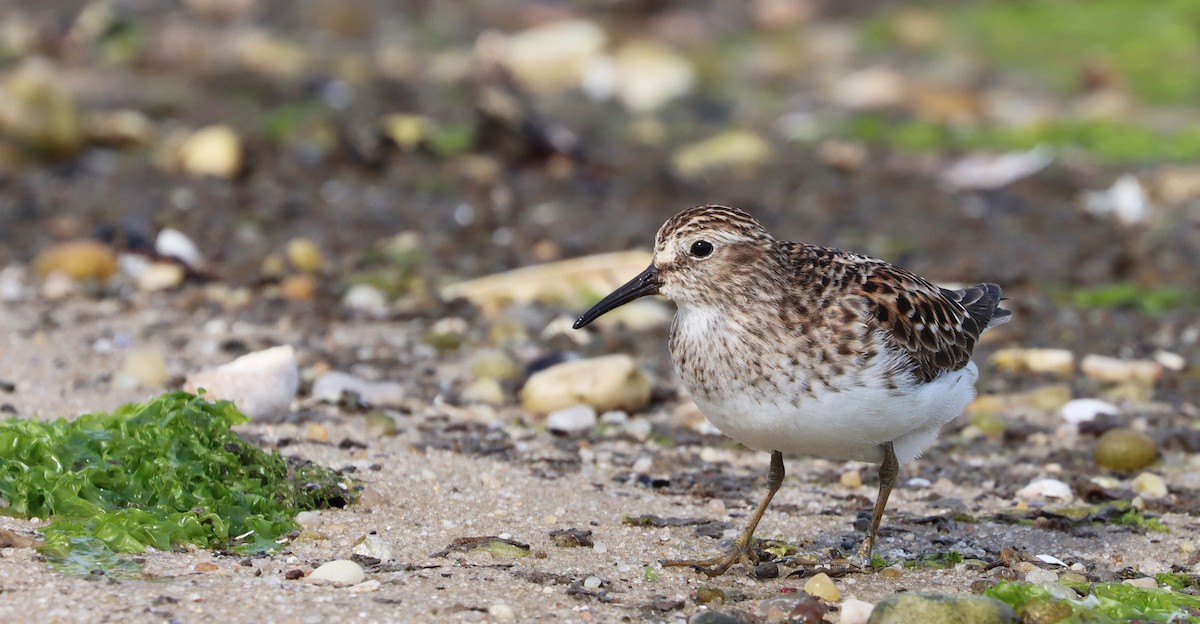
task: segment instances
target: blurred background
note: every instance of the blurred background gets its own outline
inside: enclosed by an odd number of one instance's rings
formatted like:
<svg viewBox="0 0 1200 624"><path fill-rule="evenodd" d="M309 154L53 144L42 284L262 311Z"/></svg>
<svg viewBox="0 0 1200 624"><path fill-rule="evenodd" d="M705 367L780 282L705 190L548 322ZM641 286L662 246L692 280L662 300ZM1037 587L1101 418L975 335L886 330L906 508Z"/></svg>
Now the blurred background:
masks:
<svg viewBox="0 0 1200 624"><path fill-rule="evenodd" d="M1005 332L1007 342L1147 359L1164 350L1193 362L1197 358L1200 248L1200 6L1192 1L1057 0L894 3L832 0L674 1L198 0L8 1L0 9L0 260L11 299L26 285L45 297L68 296L73 287L37 282L58 270L102 278L92 295L217 283L227 285L227 310L251 305L258 295L335 313L354 284L370 284L399 315L436 310L440 285L518 267L596 253L648 247L661 221L691 204L724 203L750 210L780 237L851 249L898 263L941 282L994 281L1003 284L1018 319ZM108 264L114 253L180 261L184 269L145 279L146 260ZM1158 388L1167 398L1196 385L1196 375L1183 374Z"/></svg>

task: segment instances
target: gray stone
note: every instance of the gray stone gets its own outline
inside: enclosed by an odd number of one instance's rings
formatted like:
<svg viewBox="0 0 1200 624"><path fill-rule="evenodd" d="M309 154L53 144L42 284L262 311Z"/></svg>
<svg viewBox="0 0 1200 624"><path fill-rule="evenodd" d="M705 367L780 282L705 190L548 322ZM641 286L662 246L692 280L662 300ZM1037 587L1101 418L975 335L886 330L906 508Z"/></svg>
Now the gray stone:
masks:
<svg viewBox="0 0 1200 624"><path fill-rule="evenodd" d="M877 604L868 620L868 624L909 624L915 622L927 624L1017 624L1019 621L1014 611L1007 605L995 599L982 596L905 592L895 594Z"/></svg>
<svg viewBox="0 0 1200 624"><path fill-rule="evenodd" d="M688 624L744 624L755 621L744 613L735 612L729 613L718 611L703 611L694 615L688 620Z"/></svg>

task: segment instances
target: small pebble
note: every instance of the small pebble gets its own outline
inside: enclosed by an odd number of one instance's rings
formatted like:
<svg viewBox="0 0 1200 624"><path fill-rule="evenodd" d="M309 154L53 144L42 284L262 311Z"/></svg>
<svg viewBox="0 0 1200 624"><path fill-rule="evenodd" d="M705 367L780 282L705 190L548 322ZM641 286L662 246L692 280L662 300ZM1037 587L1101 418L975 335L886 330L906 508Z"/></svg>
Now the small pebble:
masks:
<svg viewBox="0 0 1200 624"><path fill-rule="evenodd" d="M160 387L165 385L170 378L163 355L156 349L151 347L130 349L127 354L121 370L114 378L114 384L124 384L126 379L133 384L129 387Z"/></svg>
<svg viewBox="0 0 1200 624"><path fill-rule="evenodd" d="M382 583L379 581L374 579L370 579L347 588L346 591L350 593L368 593L377 591L382 588Z"/></svg>
<svg viewBox="0 0 1200 624"><path fill-rule="evenodd" d="M1070 486L1065 482L1055 479L1044 479L1035 480L1018 491L1016 495L1019 499L1030 500L1058 499L1064 502L1069 502L1073 500L1074 496Z"/></svg>
<svg viewBox="0 0 1200 624"><path fill-rule="evenodd" d="M139 290L146 292L152 292L171 289L176 287L183 283L185 276L185 269L177 263L167 262L152 262L144 267L137 276L137 283Z"/></svg>
<svg viewBox="0 0 1200 624"><path fill-rule="evenodd" d="M396 435L399 431L396 419L384 412L379 410L372 410L365 418L367 429L374 437L384 437Z"/></svg>
<svg viewBox="0 0 1200 624"><path fill-rule="evenodd" d="M86 239L60 243L47 248L37 255L32 263L35 272L39 277L46 278L55 273L60 273L73 280L95 279L101 281L107 281L117 270L117 256L108 245L94 240Z"/></svg>
<svg viewBox="0 0 1200 624"><path fill-rule="evenodd" d="M178 230L170 228L163 228L155 239L155 251L161 256L178 260L190 267L195 268L201 267L205 264L204 259L197 245L186 235Z"/></svg>
<svg viewBox="0 0 1200 624"><path fill-rule="evenodd" d="M317 288L317 284L315 278L311 275L303 274L301 275L291 275L282 279L279 284L279 292L280 296L287 300L300 302L312 300Z"/></svg>
<svg viewBox="0 0 1200 624"><path fill-rule="evenodd" d="M571 434L589 430L597 425L598 419L595 409L588 405L577 405L556 410L548 415L546 423L547 429L554 432Z"/></svg>
<svg viewBox="0 0 1200 624"><path fill-rule="evenodd" d="M375 317L385 317L388 312L388 300L386 295L379 289L368 284L355 284L348 289L342 299L342 303L346 308L368 314Z"/></svg>
<svg viewBox="0 0 1200 624"><path fill-rule="evenodd" d="M1142 577L1141 578L1125 579L1123 583L1134 587L1145 588L1158 588L1158 583L1153 577Z"/></svg>
<svg viewBox="0 0 1200 624"><path fill-rule="evenodd" d="M393 556L390 544L376 533L369 533L359 538L355 543L352 549L352 553L358 555L377 559L381 562L387 562L392 560Z"/></svg>
<svg viewBox="0 0 1200 624"><path fill-rule="evenodd" d="M1165 369L1177 372L1187 369L1187 361L1182 355L1172 352L1161 350L1154 353L1154 360Z"/></svg>
<svg viewBox="0 0 1200 624"><path fill-rule="evenodd" d="M847 598L841 605L841 615L840 624L866 624L875 606L875 604L853 598Z"/></svg>
<svg viewBox="0 0 1200 624"><path fill-rule="evenodd" d="M354 394L363 404L379 407L397 407L403 404L405 393L402 383L388 381L369 381L341 371L327 371L313 380L312 393L313 398L332 403L339 403L346 394Z"/></svg>
<svg viewBox="0 0 1200 624"><path fill-rule="evenodd" d="M520 372L517 363L503 351L488 349L479 352L472 358L469 367L470 374L477 378L484 378L501 381L515 378Z"/></svg>
<svg viewBox="0 0 1200 624"><path fill-rule="evenodd" d="M1094 453L1094 460L1099 467L1122 472L1131 472L1150 466L1157 458L1158 452L1154 441L1143 434L1126 428L1108 430L1097 440Z"/></svg>
<svg viewBox="0 0 1200 624"><path fill-rule="evenodd" d="M1095 380L1108 383L1132 383L1149 386L1154 385L1162 375L1162 366L1155 361L1147 360L1127 360L1092 354L1084 357L1081 363L1080 368L1084 375Z"/></svg>
<svg viewBox="0 0 1200 624"><path fill-rule="evenodd" d="M510 622L516 620L516 615L512 607L502 603L498 603L488 607L488 614L492 617L499 621Z"/></svg>
<svg viewBox="0 0 1200 624"><path fill-rule="evenodd" d="M779 568L777 563L773 561L765 561L756 565L753 570L753 576L758 579L771 579L779 577Z"/></svg>
<svg viewBox="0 0 1200 624"><path fill-rule="evenodd" d="M352 560L335 560L324 564L314 570L310 576L312 579L328 581L339 584L353 585L365 581L365 573L361 566Z"/></svg>
<svg viewBox="0 0 1200 624"><path fill-rule="evenodd" d="M807 580L803 588L805 592L815 597L821 598L829 602L837 602L841 599L840 592L829 576L825 573L818 573Z"/></svg>
<svg viewBox="0 0 1200 624"><path fill-rule="evenodd" d="M1014 348L997 350L988 360L1001 371L1016 373L1047 373L1066 378L1072 376L1074 372L1074 354L1069 350L1064 349Z"/></svg>
<svg viewBox="0 0 1200 624"><path fill-rule="evenodd" d="M304 433L304 437L307 441L323 443L329 441L330 435L327 427L319 423L309 423L305 426Z"/></svg>
<svg viewBox="0 0 1200 624"><path fill-rule="evenodd" d="M594 576L589 576L584 580L583 585L584 588L593 591L600 588L602 584L602 580L598 577L593 575Z"/></svg>
<svg viewBox="0 0 1200 624"><path fill-rule="evenodd" d="M1094 421L1097 416L1104 415L1116 416L1120 414L1120 409L1111 403L1097 399L1084 398L1072 400L1063 405L1060 410L1060 414L1065 421L1071 424L1077 424Z"/></svg>
<svg viewBox="0 0 1200 624"><path fill-rule="evenodd" d="M1036 568L1025 574L1025 582L1036 584L1052 583L1059 581L1059 575L1053 571Z"/></svg>
<svg viewBox="0 0 1200 624"><path fill-rule="evenodd" d="M307 273L318 273L322 271L325 261L319 246L315 241L309 238L301 237L289 240L286 246L286 256L290 264L298 270Z"/></svg>
<svg viewBox="0 0 1200 624"><path fill-rule="evenodd" d="M213 125L195 131L179 145L179 165L186 172L195 176L212 176L222 178L233 178L241 169L243 162L241 139L233 129L224 125Z"/></svg>
<svg viewBox="0 0 1200 624"><path fill-rule="evenodd" d="M460 395L463 403L475 404L503 405L506 401L504 389L496 379L490 378L479 378L464 387Z"/></svg>
<svg viewBox="0 0 1200 624"><path fill-rule="evenodd" d="M1140 474L1132 480L1131 485L1132 490L1144 499L1149 500L1154 500L1163 498L1168 495L1168 489L1164 480L1159 476L1152 473L1146 472Z"/></svg>
<svg viewBox="0 0 1200 624"><path fill-rule="evenodd" d="M371 509L379 507L387 503L388 499L378 490L367 486L360 495L356 506L365 509Z"/></svg>
<svg viewBox="0 0 1200 624"><path fill-rule="evenodd" d="M862 486L863 482L861 472L857 470L850 470L843 473L839 476L839 481L842 486L849 488L857 488Z"/></svg>
<svg viewBox="0 0 1200 624"><path fill-rule="evenodd" d="M808 596L804 596L797 594L791 596L770 598L762 600L759 604L759 611L765 618L766 622L783 622L788 620L792 611L799 603L803 599L812 599Z"/></svg>

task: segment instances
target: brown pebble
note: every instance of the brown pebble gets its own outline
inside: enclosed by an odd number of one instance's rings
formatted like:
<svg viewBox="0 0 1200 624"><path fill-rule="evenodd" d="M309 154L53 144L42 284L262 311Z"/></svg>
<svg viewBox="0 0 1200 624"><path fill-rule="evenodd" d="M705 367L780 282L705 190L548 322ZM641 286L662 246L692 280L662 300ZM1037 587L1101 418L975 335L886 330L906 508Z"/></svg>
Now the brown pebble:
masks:
<svg viewBox="0 0 1200 624"><path fill-rule="evenodd" d="M303 578L306 574L304 570L300 569L293 569L285 572L284 576L286 580L295 580Z"/></svg>
<svg viewBox="0 0 1200 624"><path fill-rule="evenodd" d="M219 570L219 566L211 562L201 562L194 566L195 571L200 572L213 572Z"/></svg>
<svg viewBox="0 0 1200 624"><path fill-rule="evenodd" d="M312 299L316 289L316 280L312 275L305 274L301 275L293 275L283 279L279 284L280 294L283 298L293 301L307 301Z"/></svg>
<svg viewBox="0 0 1200 624"><path fill-rule="evenodd" d="M42 279L53 273L62 273L75 280L92 279L106 281L117 271L116 255L109 246L94 240L77 240L56 244L42 251L33 261L34 270Z"/></svg>

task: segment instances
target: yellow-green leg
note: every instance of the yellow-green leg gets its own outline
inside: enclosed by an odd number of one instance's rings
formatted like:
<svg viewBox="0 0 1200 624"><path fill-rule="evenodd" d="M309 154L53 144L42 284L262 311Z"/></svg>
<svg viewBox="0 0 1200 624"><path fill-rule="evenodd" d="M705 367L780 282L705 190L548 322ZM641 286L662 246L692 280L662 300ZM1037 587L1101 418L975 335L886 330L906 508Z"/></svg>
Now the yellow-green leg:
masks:
<svg viewBox="0 0 1200 624"><path fill-rule="evenodd" d="M663 566L690 566L710 577L718 576L724 573L734 564L740 562L752 569L758 562L754 547L753 534L765 511L784 480L785 470L781 452L773 451L771 457L770 467L767 477L768 491L752 515L747 526L735 540L732 548L725 553L711 558L698 560L662 560ZM878 517L872 526L878 525ZM895 463L894 453L891 458Z"/></svg>
<svg viewBox="0 0 1200 624"><path fill-rule="evenodd" d="M888 442L880 446L885 456L879 470L879 489L868 532L854 559L859 566L864 568L869 567L874 543L888 499L893 488L898 474L898 464L892 442Z"/></svg>

